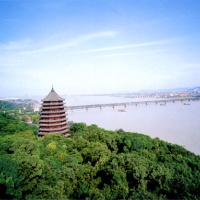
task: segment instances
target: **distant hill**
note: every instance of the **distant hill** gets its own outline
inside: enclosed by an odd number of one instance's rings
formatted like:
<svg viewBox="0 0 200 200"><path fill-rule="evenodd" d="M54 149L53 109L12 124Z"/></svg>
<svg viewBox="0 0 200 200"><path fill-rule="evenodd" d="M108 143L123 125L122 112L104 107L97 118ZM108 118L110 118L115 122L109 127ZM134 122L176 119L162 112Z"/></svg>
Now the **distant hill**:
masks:
<svg viewBox="0 0 200 200"><path fill-rule="evenodd" d="M141 90L137 92L132 92L137 94L139 93L143 93L141 94L146 93L163 93L178 92L194 92L192 91L196 92L200 92L200 86L195 86L197 87L186 87L180 88L182 87L178 88L165 89L153 90Z"/></svg>
<svg viewBox="0 0 200 200"><path fill-rule="evenodd" d="M191 88L187 91L200 92L200 86L198 87Z"/></svg>
<svg viewBox="0 0 200 200"><path fill-rule="evenodd" d="M192 96L196 97L200 97L200 87L193 87L195 88L191 88L191 89L187 91L189 92L193 95Z"/></svg>

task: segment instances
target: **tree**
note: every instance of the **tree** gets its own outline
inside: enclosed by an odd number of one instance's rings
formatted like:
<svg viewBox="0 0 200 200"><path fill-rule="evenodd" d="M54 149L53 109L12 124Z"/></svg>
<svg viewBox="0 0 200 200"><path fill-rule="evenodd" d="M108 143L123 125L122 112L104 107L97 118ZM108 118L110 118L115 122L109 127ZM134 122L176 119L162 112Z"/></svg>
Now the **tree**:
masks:
<svg viewBox="0 0 200 200"><path fill-rule="evenodd" d="M83 131L87 128L85 127L87 127L85 123L72 123L70 127L69 128L71 134Z"/></svg>
<svg viewBox="0 0 200 200"><path fill-rule="evenodd" d="M26 122L27 122L27 118L24 114L21 119L21 121Z"/></svg>

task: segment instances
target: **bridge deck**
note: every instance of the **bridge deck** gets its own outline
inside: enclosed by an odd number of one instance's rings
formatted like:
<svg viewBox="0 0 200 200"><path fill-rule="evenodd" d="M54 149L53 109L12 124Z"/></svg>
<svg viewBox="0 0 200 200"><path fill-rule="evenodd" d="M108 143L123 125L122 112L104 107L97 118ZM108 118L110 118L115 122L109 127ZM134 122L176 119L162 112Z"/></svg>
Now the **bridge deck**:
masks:
<svg viewBox="0 0 200 200"><path fill-rule="evenodd" d="M66 109L68 110L85 109L94 108L111 107L122 106L126 107L128 105L135 105L137 106L139 104L147 104L145 105L152 103L159 104L157 103L164 104L162 103L166 104L168 102L174 102L172 103L179 101L181 102L186 101L195 101L200 99L200 98L189 97L187 98L174 98L170 99L154 100L145 101L129 102L116 103L100 104L83 105L73 106L67 106Z"/></svg>

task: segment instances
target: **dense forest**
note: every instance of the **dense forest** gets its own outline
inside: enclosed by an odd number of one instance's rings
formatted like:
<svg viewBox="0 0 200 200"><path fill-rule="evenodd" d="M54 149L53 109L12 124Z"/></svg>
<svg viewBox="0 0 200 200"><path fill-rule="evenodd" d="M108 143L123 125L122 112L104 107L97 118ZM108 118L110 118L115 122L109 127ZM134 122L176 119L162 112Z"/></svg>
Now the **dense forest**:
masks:
<svg viewBox="0 0 200 200"><path fill-rule="evenodd" d="M83 123L73 123L70 128L71 137L68 138L62 135L50 135L46 136L41 139L37 138L37 131L36 127L23 122L16 118L5 113L0 113L0 199L200 199L200 157L188 151L181 146L175 145L162 141L158 138L152 139L148 136L136 133L125 132L121 129L116 131L110 131L102 129L95 125L88 126Z"/></svg>

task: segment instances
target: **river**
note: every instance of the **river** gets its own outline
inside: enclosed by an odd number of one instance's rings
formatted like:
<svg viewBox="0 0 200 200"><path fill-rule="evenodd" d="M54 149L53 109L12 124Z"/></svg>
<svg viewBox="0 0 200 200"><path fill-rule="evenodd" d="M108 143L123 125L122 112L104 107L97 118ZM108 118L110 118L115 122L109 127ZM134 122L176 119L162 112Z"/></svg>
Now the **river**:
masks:
<svg viewBox="0 0 200 200"><path fill-rule="evenodd" d="M200 101L189 101L186 106L183 102L174 102L166 103L166 106L161 105L152 103L147 105L143 104L136 106L134 105L125 107L116 107L113 109L112 107L102 108L103 109L98 108L85 110L80 110L68 111L68 115L69 121L80 122L84 122L88 125L92 124L96 124L100 127L110 130L114 130L122 128L125 131L136 132L148 135L153 138L157 137L161 139L171 143L176 144L183 146L190 151L196 154L200 155ZM112 103L131 102L143 100L144 101L151 100L153 99L142 98L144 99L133 98L129 98L113 96L65 96L65 101L67 106L81 105L94 104ZM125 112L119 112L123 110Z"/></svg>

